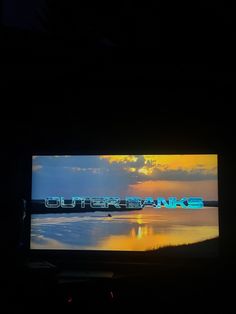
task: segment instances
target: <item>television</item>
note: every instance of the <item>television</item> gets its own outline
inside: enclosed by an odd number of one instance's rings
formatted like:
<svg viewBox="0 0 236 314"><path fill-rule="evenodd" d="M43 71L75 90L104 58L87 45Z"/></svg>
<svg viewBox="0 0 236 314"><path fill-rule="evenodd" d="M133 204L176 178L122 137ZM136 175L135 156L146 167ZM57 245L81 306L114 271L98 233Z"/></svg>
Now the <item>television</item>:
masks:
<svg viewBox="0 0 236 314"><path fill-rule="evenodd" d="M32 162L31 203L30 214L30 252L67 254L72 252L81 256L130 256L139 256L147 258L172 257L218 257L219 221L218 194L218 154L169 154L137 155L133 154L123 155L101 155L32 155Z"/></svg>

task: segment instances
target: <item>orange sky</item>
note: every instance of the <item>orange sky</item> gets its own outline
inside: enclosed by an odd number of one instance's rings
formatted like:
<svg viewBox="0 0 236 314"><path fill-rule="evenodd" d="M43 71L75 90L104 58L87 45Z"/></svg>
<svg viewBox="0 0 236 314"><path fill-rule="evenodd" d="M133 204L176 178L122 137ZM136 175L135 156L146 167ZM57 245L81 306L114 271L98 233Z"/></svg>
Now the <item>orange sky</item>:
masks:
<svg viewBox="0 0 236 314"><path fill-rule="evenodd" d="M117 163L126 165L128 162L132 162L133 166L129 168L124 168L128 171L134 172L135 171L149 175L151 175L154 169L167 170L183 170L188 171L196 169L201 169L208 172L215 173L216 175L217 169L217 155L213 154L206 155L143 155L144 161L144 165L140 168L136 168L135 164L138 159L135 155L107 155L101 156L102 159L106 159L110 164ZM145 173L145 169L147 170Z"/></svg>
<svg viewBox="0 0 236 314"><path fill-rule="evenodd" d="M156 198L157 196L162 197L167 197L174 196L179 198L186 197L202 197L206 200L218 200L218 195L217 180L207 180L205 181L146 181L131 185L129 187L128 195L133 195L137 196L144 197L148 196Z"/></svg>
<svg viewBox="0 0 236 314"><path fill-rule="evenodd" d="M122 155L102 156L101 158L107 160L111 166L114 164L118 164L124 172L129 173L133 175L137 175L137 182L129 185L127 194L130 195L145 197L149 196L155 198L159 196L167 197L174 196L179 198L191 196L202 197L206 200L218 200L217 165L217 155L213 154L208 155L145 155L141 156L127 155ZM163 175L171 173L171 178L166 179ZM201 179L196 176L200 174L201 175ZM191 179L187 176L191 174Z"/></svg>

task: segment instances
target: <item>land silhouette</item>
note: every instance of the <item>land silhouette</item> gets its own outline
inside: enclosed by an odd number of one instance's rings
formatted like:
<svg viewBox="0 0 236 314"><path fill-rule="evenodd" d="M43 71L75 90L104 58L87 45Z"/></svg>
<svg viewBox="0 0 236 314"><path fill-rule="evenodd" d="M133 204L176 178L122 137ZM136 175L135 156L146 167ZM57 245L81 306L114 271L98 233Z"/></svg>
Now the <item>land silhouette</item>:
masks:
<svg viewBox="0 0 236 314"><path fill-rule="evenodd" d="M216 238L204 240L196 243L180 245L172 246L167 246L147 251L148 254L169 257L199 257L203 256L206 257L216 257L217 253L219 249L219 239L217 236Z"/></svg>

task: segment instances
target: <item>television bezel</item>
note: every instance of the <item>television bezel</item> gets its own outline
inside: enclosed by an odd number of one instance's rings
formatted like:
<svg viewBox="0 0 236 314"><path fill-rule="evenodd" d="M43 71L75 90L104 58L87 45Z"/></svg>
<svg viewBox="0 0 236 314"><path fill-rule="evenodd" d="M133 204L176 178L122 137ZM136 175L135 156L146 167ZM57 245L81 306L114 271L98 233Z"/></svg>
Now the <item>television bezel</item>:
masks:
<svg viewBox="0 0 236 314"><path fill-rule="evenodd" d="M220 174L220 166L221 155L217 152L201 151L197 150L193 152L185 150L172 152L167 151L152 151L142 150L142 152L138 151L123 151L118 153L117 151L105 151L93 152L89 151L77 152L73 152L66 150L62 152L61 151L47 152L43 151L33 151L30 155L30 179L27 199L29 204L27 208L25 230L25 252L28 257L35 260L46 260L56 264L69 265L82 265L85 267L97 267L107 265L115 266L116 265L139 264L160 263L173 263L187 261L202 261L211 260L216 261L222 257L222 255L220 243L222 230L221 229L221 207L220 186L220 182L219 178ZM218 256L214 257L179 256L160 256L157 254L148 254L148 252L142 251L122 251L100 250L68 250L30 249L31 230L31 210L30 206L32 186L32 164L33 156L63 156L67 155L74 156L110 155L148 155L190 155L199 154L208 155L212 154L217 155L217 170L218 192L218 211L219 233L219 249Z"/></svg>

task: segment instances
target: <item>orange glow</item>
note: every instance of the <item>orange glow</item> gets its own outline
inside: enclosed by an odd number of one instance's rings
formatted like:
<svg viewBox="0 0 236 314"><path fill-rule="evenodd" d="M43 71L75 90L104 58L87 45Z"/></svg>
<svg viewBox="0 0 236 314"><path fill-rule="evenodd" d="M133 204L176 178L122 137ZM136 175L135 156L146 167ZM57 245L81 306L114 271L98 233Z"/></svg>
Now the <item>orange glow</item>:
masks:
<svg viewBox="0 0 236 314"><path fill-rule="evenodd" d="M128 172L132 172L130 173L135 172L138 170L134 167L128 167L130 168L125 167L124 170Z"/></svg>
<svg viewBox="0 0 236 314"><path fill-rule="evenodd" d="M134 163L134 167L129 167L123 169L128 172L133 172L138 171L138 172L147 176L151 176L155 170L168 171L175 171L179 170L184 171L200 170L204 173L217 175L217 155L213 154L209 154L207 155L142 155L138 156L130 155L105 155L100 157L101 159L105 159L111 164L113 163L126 164L130 162ZM137 163L139 157L143 158L143 165L138 170L135 166L136 161Z"/></svg>
<svg viewBox="0 0 236 314"><path fill-rule="evenodd" d="M148 176L149 174L150 176L153 172L155 170L153 168L144 166L145 167L143 167L139 169L138 168L138 172Z"/></svg>
<svg viewBox="0 0 236 314"><path fill-rule="evenodd" d="M157 168L164 170L168 169L175 170L190 170L198 168L205 169L211 172L216 174L217 168L216 170L217 164L217 155L211 154L209 155L144 155L145 164L148 165L149 163L152 167Z"/></svg>
<svg viewBox="0 0 236 314"><path fill-rule="evenodd" d="M128 162L136 162L138 158L132 155L104 155L99 158L103 159L107 159L110 164L113 163L124 163L124 164Z"/></svg>
<svg viewBox="0 0 236 314"><path fill-rule="evenodd" d="M156 210L152 208L146 208L143 214L138 213L136 214L132 214L130 222L137 223L130 229L129 233L121 235L111 235L99 243L97 249L124 250L132 250L141 251L157 249L163 247L195 243L201 241L214 238L219 236L218 223L218 210L213 208L206 208L200 211L190 212L182 209L177 211L162 209L156 215ZM120 219L127 217L121 214L114 217ZM153 227L149 225L150 220L154 223ZM155 223L160 227L154 228ZM171 221L171 227L166 227L169 226ZM204 220L205 224L201 224ZM191 221L190 225L187 224Z"/></svg>
<svg viewBox="0 0 236 314"><path fill-rule="evenodd" d="M114 235L109 237L102 242L98 247L98 249L121 250L128 250L143 251L157 249L162 247L169 246L195 243L202 240L213 238L218 236L218 231L217 227L213 226L209 226L187 227L182 226L179 228L174 228L168 232L162 233L154 233L151 227L146 226L144 227L139 226L136 231L134 227L130 234L124 235Z"/></svg>
<svg viewBox="0 0 236 314"><path fill-rule="evenodd" d="M149 181L139 182L135 184L129 186L128 194L143 197L149 196L154 198L159 197L169 197L174 196L180 198L185 197L196 196L200 196L207 200L218 200L218 189L216 180L194 181L159 181Z"/></svg>
<svg viewBox="0 0 236 314"><path fill-rule="evenodd" d="M139 225L143 224L142 215L143 214L138 214L137 217L137 222Z"/></svg>

